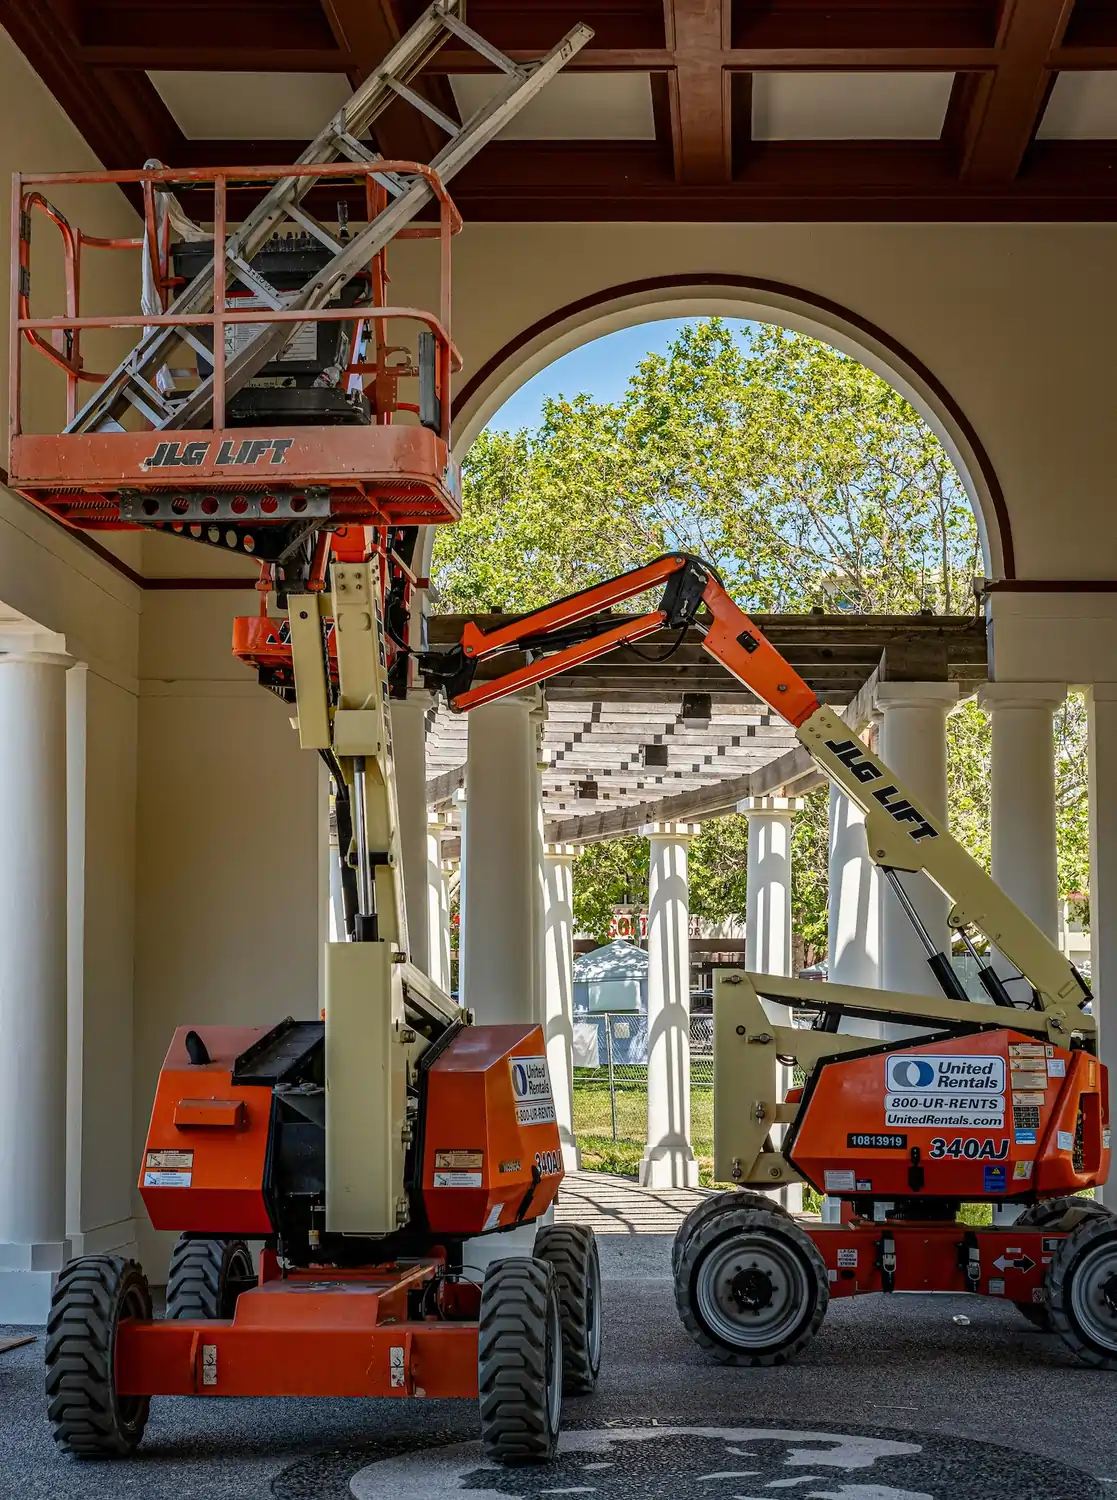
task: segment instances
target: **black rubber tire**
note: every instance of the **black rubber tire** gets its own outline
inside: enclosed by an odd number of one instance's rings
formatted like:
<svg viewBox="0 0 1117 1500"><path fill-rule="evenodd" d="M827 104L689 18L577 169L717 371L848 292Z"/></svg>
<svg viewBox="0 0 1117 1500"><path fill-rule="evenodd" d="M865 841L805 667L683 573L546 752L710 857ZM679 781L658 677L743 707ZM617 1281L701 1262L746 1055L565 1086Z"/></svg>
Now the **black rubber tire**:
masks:
<svg viewBox="0 0 1117 1500"><path fill-rule="evenodd" d="M126 1457L134 1451L141 1440L148 1417L150 1397L118 1395L115 1386L115 1355L117 1331L122 1318L152 1319L151 1295L146 1278L137 1262L115 1255L81 1257L65 1266L56 1285L48 1321L45 1357L48 1416L54 1440L64 1452L80 1458Z"/></svg>
<svg viewBox="0 0 1117 1500"><path fill-rule="evenodd" d="M1079 1196L1066 1196L1042 1201L1029 1205L1013 1227L1069 1230L1086 1218L1112 1216L1110 1210L1095 1200ZM1049 1313L1045 1286L1045 1301L1038 1303L1015 1302L1014 1306L1029 1323L1044 1332L1055 1332Z"/></svg>
<svg viewBox="0 0 1117 1500"><path fill-rule="evenodd" d="M191 1320L232 1319L238 1295L257 1283L249 1247L243 1239L209 1238L191 1238L183 1235L177 1243L171 1259L167 1290L165 1315L166 1319Z"/></svg>
<svg viewBox="0 0 1117 1500"><path fill-rule="evenodd" d="M824 1260L812 1239L789 1214L766 1208L729 1208L711 1216L692 1233L684 1246L674 1280L675 1300L683 1325L699 1347L723 1364L750 1367L779 1365L797 1356L816 1334L829 1303L829 1280ZM698 1280L708 1256L730 1252L734 1241L746 1244L749 1240L773 1245L779 1253L796 1257L804 1293L800 1314L770 1344L741 1346L720 1335L702 1314Z"/></svg>
<svg viewBox="0 0 1117 1500"><path fill-rule="evenodd" d="M478 1335L478 1383L482 1446L486 1457L507 1466L547 1462L553 1457L558 1443L561 1407L563 1341L557 1277L549 1263L519 1256L489 1263L482 1286Z"/></svg>
<svg viewBox="0 0 1117 1500"><path fill-rule="evenodd" d="M533 1253L535 1259L548 1262L554 1270L558 1290L563 1340L563 1393L567 1395L586 1395L594 1391L601 1364L601 1282L599 1254L594 1231L586 1226L562 1225L543 1228L536 1235Z"/></svg>
<svg viewBox="0 0 1117 1500"><path fill-rule="evenodd" d="M725 1210L748 1207L762 1209L791 1217L787 1210L776 1200L758 1192L742 1189L732 1189L713 1194L705 1198L689 1212L678 1227L672 1246L672 1276L676 1275L685 1243L691 1233L710 1218Z"/></svg>
<svg viewBox="0 0 1117 1500"><path fill-rule="evenodd" d="M1045 1308L1052 1328L1084 1363L1105 1370L1117 1370L1117 1314L1111 1309L1112 1328L1107 1342L1101 1340L1083 1323L1076 1302L1083 1289L1075 1286L1090 1258L1096 1264L1099 1257L1110 1264L1114 1292L1105 1291L1117 1303L1117 1217L1104 1210L1084 1215L1066 1237L1053 1257L1047 1276Z"/></svg>

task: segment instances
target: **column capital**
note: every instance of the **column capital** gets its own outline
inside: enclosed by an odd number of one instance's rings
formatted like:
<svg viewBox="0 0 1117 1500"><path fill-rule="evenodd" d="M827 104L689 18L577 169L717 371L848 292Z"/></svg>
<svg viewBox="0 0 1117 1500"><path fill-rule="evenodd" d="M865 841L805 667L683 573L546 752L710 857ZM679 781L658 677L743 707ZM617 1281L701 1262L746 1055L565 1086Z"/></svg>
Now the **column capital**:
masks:
<svg viewBox="0 0 1117 1500"><path fill-rule="evenodd" d="M544 858L555 860L564 859L573 859L579 853L577 845L566 843L544 843Z"/></svg>
<svg viewBox="0 0 1117 1500"><path fill-rule="evenodd" d="M736 804L736 811L749 817L768 816L792 818L796 815L803 805L802 799L772 796L758 796L743 799Z"/></svg>
<svg viewBox="0 0 1117 1500"><path fill-rule="evenodd" d="M1098 702L1112 702L1117 701L1117 683L1109 682L1095 682L1086 686L1085 691L1088 699Z"/></svg>
<svg viewBox="0 0 1117 1500"><path fill-rule="evenodd" d="M1052 713L1062 705L1066 697L1068 686L1064 683L1036 682L991 682L983 683L978 692L978 701L981 708L988 713L998 709L1045 709Z"/></svg>
<svg viewBox="0 0 1117 1500"><path fill-rule="evenodd" d="M701 825L697 823L669 822L655 822L641 827L639 831L642 836L652 839L660 839L687 843L701 832Z"/></svg>
<svg viewBox="0 0 1117 1500"><path fill-rule="evenodd" d="M878 683L874 691L873 708L882 713L893 708L916 708L923 707L948 709L958 702L960 694L959 683L946 681L922 682L904 682L884 681Z"/></svg>
<svg viewBox="0 0 1117 1500"><path fill-rule="evenodd" d="M26 646L5 649L3 638L0 638L0 666L9 665L36 665L53 666L68 669L75 664L74 658L64 651L49 649L30 649Z"/></svg>

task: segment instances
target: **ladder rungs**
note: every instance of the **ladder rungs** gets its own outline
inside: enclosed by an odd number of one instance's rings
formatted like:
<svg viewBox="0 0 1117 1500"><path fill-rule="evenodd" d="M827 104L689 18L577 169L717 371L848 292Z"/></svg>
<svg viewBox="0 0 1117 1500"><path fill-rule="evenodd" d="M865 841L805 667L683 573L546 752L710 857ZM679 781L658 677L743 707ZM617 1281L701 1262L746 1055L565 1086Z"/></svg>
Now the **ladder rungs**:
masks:
<svg viewBox="0 0 1117 1500"><path fill-rule="evenodd" d="M453 138L459 135L462 127L445 114L421 95L397 79L387 78L388 84L398 95L435 122L442 129Z"/></svg>
<svg viewBox="0 0 1117 1500"><path fill-rule="evenodd" d="M442 17L445 28L460 38L473 50L491 62L503 72L512 73L519 71L519 66L471 28L456 15L447 14Z"/></svg>

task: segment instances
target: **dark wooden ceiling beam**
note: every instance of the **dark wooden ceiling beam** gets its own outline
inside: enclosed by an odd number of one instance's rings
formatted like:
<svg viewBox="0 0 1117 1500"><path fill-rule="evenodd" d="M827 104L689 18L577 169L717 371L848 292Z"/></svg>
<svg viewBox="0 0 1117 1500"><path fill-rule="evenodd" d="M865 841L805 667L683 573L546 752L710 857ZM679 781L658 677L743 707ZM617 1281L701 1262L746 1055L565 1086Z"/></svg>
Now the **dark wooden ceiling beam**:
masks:
<svg viewBox="0 0 1117 1500"><path fill-rule="evenodd" d="M267 45L229 45L200 42L101 44L90 44L79 47L77 56L85 67L130 70L232 72L275 71L305 73L348 73L355 67L354 58L334 45L320 48L306 48L295 44L287 45L271 35Z"/></svg>
<svg viewBox="0 0 1117 1500"><path fill-rule="evenodd" d="M731 41L734 48L785 50L805 48L814 50L864 48L912 49L975 48L993 45L996 30L995 5L945 5L908 0L901 4L861 3L856 0L842 0L841 4L796 0L738 0L733 6Z"/></svg>
<svg viewBox="0 0 1117 1500"><path fill-rule="evenodd" d="M321 0L323 11L338 49L352 59L346 75L355 89L376 68L403 33L390 0ZM448 138L433 121L412 105L401 99L390 105L377 120L374 129L379 149L386 157L429 162ZM446 113L448 100L440 96L436 103ZM426 81L422 87L438 87L437 83Z"/></svg>
<svg viewBox="0 0 1117 1500"><path fill-rule="evenodd" d="M989 184L1011 181L1018 173L1045 106L1054 75L1050 65L1051 56L1061 44L1075 0L1002 0L997 43L999 61L995 70L986 75L975 94L962 141L961 177L970 182Z"/></svg>
<svg viewBox="0 0 1117 1500"><path fill-rule="evenodd" d="M730 81L722 63L728 38L728 0L663 0L667 45L675 52L675 68L669 79L673 152L677 181L689 185L706 185L727 182L732 174Z"/></svg>
<svg viewBox="0 0 1117 1500"><path fill-rule="evenodd" d="M646 220L783 221L854 218L870 221L978 220L985 216L1002 221L1037 219L1117 220L1117 142L1040 142L1032 149L1027 172L1007 183L987 184L959 181L954 153L946 142L753 142L739 175L731 182L695 186L678 183L657 142L497 142L458 175L451 192L466 217L498 222L624 218ZM305 141L186 141L173 160L184 166L282 163L296 158Z"/></svg>
<svg viewBox="0 0 1117 1500"><path fill-rule="evenodd" d="M149 158L174 161L179 155L185 137L146 74L90 67L82 59L79 39L75 32L76 14L71 6L49 0L0 0L0 21L106 169L139 167Z"/></svg>

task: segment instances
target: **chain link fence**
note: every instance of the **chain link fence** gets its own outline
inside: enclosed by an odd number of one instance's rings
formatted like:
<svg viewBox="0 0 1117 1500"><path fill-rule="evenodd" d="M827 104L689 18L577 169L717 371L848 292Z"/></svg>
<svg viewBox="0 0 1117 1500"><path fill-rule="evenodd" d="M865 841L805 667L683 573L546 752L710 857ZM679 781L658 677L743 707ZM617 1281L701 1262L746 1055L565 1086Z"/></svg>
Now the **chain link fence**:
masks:
<svg viewBox="0 0 1117 1500"><path fill-rule="evenodd" d="M612 1169L635 1164L647 1140L648 1016L633 1012L603 1012L575 1016L573 1055L574 1130L583 1151L584 1160L598 1156ZM713 1018L708 1014L697 1014L690 1017L691 1083L691 1145L699 1160L713 1156Z"/></svg>

